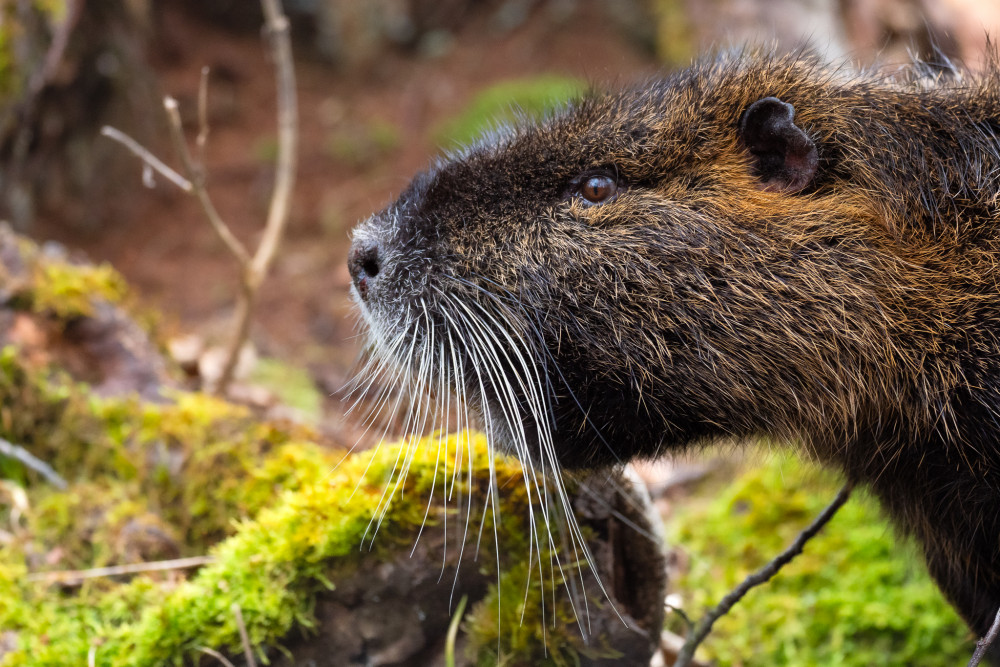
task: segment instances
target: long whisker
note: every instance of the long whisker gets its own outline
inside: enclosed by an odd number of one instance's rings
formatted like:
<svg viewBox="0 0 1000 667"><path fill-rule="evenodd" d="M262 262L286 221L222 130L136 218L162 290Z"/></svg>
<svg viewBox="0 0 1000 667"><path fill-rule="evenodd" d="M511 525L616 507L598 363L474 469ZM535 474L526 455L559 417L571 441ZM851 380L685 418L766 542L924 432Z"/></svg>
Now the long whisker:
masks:
<svg viewBox="0 0 1000 667"><path fill-rule="evenodd" d="M500 512L497 472L497 444L508 444L522 461L536 463L523 466L521 474L527 493L528 572L537 574L543 592L547 576L566 589L582 637L590 636L589 600L576 589L585 587L583 566L565 563L563 554L573 554L589 568L605 597L610 600L572 506L555 446L554 375L567 384L541 332L545 313L526 305L511 292L480 276L482 285L461 277L442 275L455 281L455 291L431 283L429 297L418 298L371 335L372 355L349 386L350 411L367 402L364 435L379 427L383 442L402 406L406 408L401 427L405 437L362 539L372 545L395 495L406 490L406 480L416 455L417 436L436 424L437 444L433 469L453 465L443 478L441 488L445 542L440 575L446 570L449 506L458 489L457 508L465 514L457 561L462 562L472 526L474 459L467 406L476 404L487 435L486 453L489 476L475 549L479 550L489 512L497 561L497 586L501 585ZM430 515L439 481L435 472L413 548L414 554ZM444 429L454 424L460 434L455 440L454 458ZM565 389L595 432L599 431L567 385ZM522 622L531 590L531 575L525 583ZM544 596L541 609L543 633L547 624ZM453 599L459 581L457 567L451 593ZM464 485L459 483L463 466L467 477ZM553 608L557 585L551 586ZM582 597L583 608L577 611L577 601ZM464 488L469 491L463 508ZM393 336L379 335L388 329Z"/></svg>
<svg viewBox="0 0 1000 667"><path fill-rule="evenodd" d="M551 477L556 485L557 496L562 504L566 520L570 527L570 539L573 551L577 552L582 551L587 562L595 570L595 563L572 512L568 497L559 475L558 463L554 455L554 446L547 424L539 416L545 412L537 406L538 396L533 387L527 389L523 381L515 374L522 389L529 397L529 403L538 428L538 437L540 449L537 459L542 465L543 470L549 466L555 474ZM507 334L507 329L499 324L491 314L483 309L483 313L490 319L495 326L495 330L485 326L480 331L491 339L485 343L495 350L499 347L510 364L510 359L494 331L496 330L504 332L525 373L537 377L537 369L532 369L520 352L518 344ZM547 475L536 476L532 468L531 480L526 476L525 480L529 490L532 483L537 490L540 504L540 510L547 526L552 525L552 518L549 510L548 499ZM554 556L555 565L559 570L564 583L568 586L570 580L566 576L558 555L559 551L552 541L551 531L547 530L550 558ZM542 544L533 519L530 526L540 554ZM574 607L576 597L568 587L567 592ZM582 571L577 570L581 586L583 585ZM580 625L581 633L586 637L587 631ZM580 614L576 614L578 623L581 622ZM589 606L585 596L583 596L585 605ZM589 622L589 610L585 615ZM529 561L532 554L529 548Z"/></svg>

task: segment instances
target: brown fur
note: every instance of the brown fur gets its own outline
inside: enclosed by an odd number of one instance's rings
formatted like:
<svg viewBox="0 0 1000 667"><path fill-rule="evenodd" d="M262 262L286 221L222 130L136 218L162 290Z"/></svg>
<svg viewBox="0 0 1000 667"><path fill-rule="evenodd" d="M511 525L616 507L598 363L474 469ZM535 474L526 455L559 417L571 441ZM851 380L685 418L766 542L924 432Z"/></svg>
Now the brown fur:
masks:
<svg viewBox="0 0 1000 667"><path fill-rule="evenodd" d="M483 419L494 440L546 468L596 466L656 455L723 438L776 437L800 442L815 456L873 490L898 525L921 541L931 573L977 633L985 632L1000 604L1000 284L1000 68L975 78L916 76L907 81L844 73L806 57L781 58L755 53L723 57L625 93L590 96L540 122L502 131L417 177L396 203L358 228L350 261L359 299L378 351L426 387L449 383ZM805 186L768 187L741 133L741 118L757 100L773 96L794 107L794 124L814 142L819 164ZM578 178L596 169L617 179L621 192L614 200L588 207L578 194Z"/></svg>

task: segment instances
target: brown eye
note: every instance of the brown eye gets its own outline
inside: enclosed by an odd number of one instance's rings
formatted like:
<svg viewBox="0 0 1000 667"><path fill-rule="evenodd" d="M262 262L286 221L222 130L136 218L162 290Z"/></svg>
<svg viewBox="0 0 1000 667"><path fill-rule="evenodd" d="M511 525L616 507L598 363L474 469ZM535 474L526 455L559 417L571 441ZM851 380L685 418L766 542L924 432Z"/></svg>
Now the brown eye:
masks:
<svg viewBox="0 0 1000 667"><path fill-rule="evenodd" d="M583 181L578 190L578 194L589 204L599 204L607 202L613 199L616 195L618 191L617 183L610 176L604 175L593 175L588 177Z"/></svg>

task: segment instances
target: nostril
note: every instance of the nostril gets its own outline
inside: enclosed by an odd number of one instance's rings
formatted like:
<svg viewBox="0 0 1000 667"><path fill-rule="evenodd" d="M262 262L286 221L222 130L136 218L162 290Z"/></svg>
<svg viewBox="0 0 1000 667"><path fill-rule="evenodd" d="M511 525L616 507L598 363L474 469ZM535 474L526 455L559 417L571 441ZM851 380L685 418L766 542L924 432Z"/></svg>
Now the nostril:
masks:
<svg viewBox="0 0 1000 667"><path fill-rule="evenodd" d="M371 244L355 245L350 252L348 262L349 270L359 294L363 299L367 298L370 281L374 279L380 271L378 244Z"/></svg>
<svg viewBox="0 0 1000 667"><path fill-rule="evenodd" d="M364 253L361 258L361 269L371 278L375 278L378 274L380 270L378 251L377 246L373 246Z"/></svg>

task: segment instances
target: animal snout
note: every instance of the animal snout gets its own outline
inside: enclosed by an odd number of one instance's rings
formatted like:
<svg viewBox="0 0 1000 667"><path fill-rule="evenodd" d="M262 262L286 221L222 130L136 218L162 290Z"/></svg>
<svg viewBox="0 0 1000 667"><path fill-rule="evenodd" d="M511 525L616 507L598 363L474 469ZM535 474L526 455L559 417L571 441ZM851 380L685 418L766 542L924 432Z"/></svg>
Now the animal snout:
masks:
<svg viewBox="0 0 1000 667"><path fill-rule="evenodd" d="M348 267L359 296L363 299L367 299L369 290L380 272L380 256L378 244L370 241L355 241L350 250L348 260Z"/></svg>

